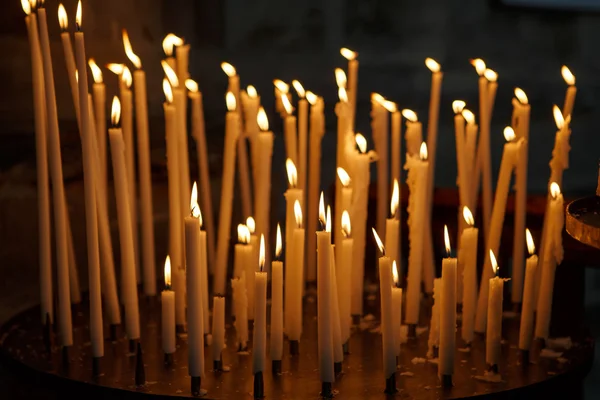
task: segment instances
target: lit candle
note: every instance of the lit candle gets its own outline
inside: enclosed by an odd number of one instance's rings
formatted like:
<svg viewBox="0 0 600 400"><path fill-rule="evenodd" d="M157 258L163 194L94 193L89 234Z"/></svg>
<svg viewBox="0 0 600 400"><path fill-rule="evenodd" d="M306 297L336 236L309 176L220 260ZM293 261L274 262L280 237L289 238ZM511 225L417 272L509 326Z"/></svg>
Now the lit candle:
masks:
<svg viewBox="0 0 600 400"><path fill-rule="evenodd" d="M82 22L82 6L79 0L76 16L75 49L77 69L79 73L79 96L82 124L82 148L83 156L87 247L90 308L90 337L92 345L92 353L94 357L100 357L104 355L102 321L102 312L99 257L96 201L95 192L95 181L97 174L94 169L93 148L93 143L91 139L91 128L89 119L87 69L85 50L84 36L81 30ZM45 53L49 51L49 43L47 43L47 28L45 18L45 9L41 8L38 12L42 31L42 43ZM68 284L68 264L62 265L59 257L59 291L61 282ZM58 122L53 120L56 116L56 110L48 110L49 124L52 136L54 124L58 136ZM68 340L70 330L61 329L63 341ZM46 92L54 97L54 87L46 84ZM47 80L53 81L52 72L45 69L45 76ZM64 192L55 200L64 204ZM60 191L55 185L53 180L53 192ZM54 222L61 221L57 216ZM40 12L44 11L43 18ZM62 176L60 186L62 187Z"/></svg>
<svg viewBox="0 0 600 400"><path fill-rule="evenodd" d="M340 51L341 55L348 60L348 82L347 84L348 88L349 102L351 106L351 110L352 116L351 120L350 131L354 131L356 109L357 97L358 68L359 64L357 59L358 53L347 48L341 48Z"/></svg>
<svg viewBox="0 0 600 400"><path fill-rule="evenodd" d="M172 33L168 33L164 38L162 44L163 50L166 56L165 60L173 70L177 70L177 61L175 57L173 57L174 50L176 46L182 46L184 43L183 39L177 36Z"/></svg>
<svg viewBox="0 0 600 400"><path fill-rule="evenodd" d="M249 315L254 315L253 309L254 301L254 278L253 274L255 271L254 264L252 261L253 250L250 244L251 236L247 225L239 224L237 229L238 233L238 242L234 247L234 268L233 277L243 277L244 288L243 289L243 303L246 308L242 314L238 314L237 306L234 311L236 318L236 326L241 323L237 318L248 320ZM247 329L247 322L245 327L239 327L239 332L238 336L242 335ZM241 307L241 299L238 299L240 302L239 306ZM241 286L238 290L242 291ZM252 275L251 279L247 278ZM242 284L238 281L238 285Z"/></svg>
<svg viewBox="0 0 600 400"><path fill-rule="evenodd" d="M298 348L298 343L302 334L302 323L303 319L302 304L302 300L304 285L304 251L305 231L303 227L303 215L299 200L294 201L294 214L293 229L291 235L291 241L287 244L292 247L286 262L285 297L285 329L290 343L297 342L290 346L293 354Z"/></svg>
<svg viewBox="0 0 600 400"><path fill-rule="evenodd" d="M498 266L494 254L490 249L489 253L490 263L495 277L489 278L489 291L486 338L486 362L494 372L497 372L498 365L500 361L501 353L502 319L502 309L503 297L504 279L498 277Z"/></svg>
<svg viewBox="0 0 600 400"><path fill-rule="evenodd" d="M392 261L392 274L393 278L392 297L392 324L394 328L394 332L395 350L396 357L400 357L401 345L402 300L402 294L403 290L400 286L400 281L398 269L396 261Z"/></svg>
<svg viewBox="0 0 600 400"><path fill-rule="evenodd" d="M519 343L518 345L520 350L529 351L531 346L533 333L534 323L535 299L534 300L535 290L536 271L538 266L538 258L535 254L535 247L532 236L528 228L526 231L526 238L528 250L530 255L526 261L525 276L525 280L521 313Z"/></svg>
<svg viewBox="0 0 600 400"><path fill-rule="evenodd" d="M215 268L213 291L217 293L224 293L227 271L229 248L229 239L230 235L234 185L236 152L237 142L239 135L239 116L236 111L236 103L234 93L228 92L226 98L228 111L226 115L225 137L223 163L222 188L221 187L219 228L217 246L217 262Z"/></svg>
<svg viewBox="0 0 600 400"><path fill-rule="evenodd" d="M225 297L220 295L215 295L213 299L212 340L212 347L213 369L218 370L223 370L222 352L225 347Z"/></svg>
<svg viewBox="0 0 600 400"><path fill-rule="evenodd" d="M298 175L295 163L290 158L286 158L286 170L288 179L289 187L284 194L286 201L286 238L285 242L286 248L286 265L290 266L289 262L291 258L290 254L292 250L291 242L292 238L292 234L295 226L295 216L294 209L296 201L300 202L300 207L302 207L303 194L303 190L297 187L297 179Z"/></svg>
<svg viewBox="0 0 600 400"><path fill-rule="evenodd" d="M58 8L58 18L61 31L61 39L65 60L65 62L74 108L79 130L81 131L80 107L77 78L78 72L76 69L75 60L69 32L67 31L68 27L68 17L65 9L61 2ZM35 5L36 1L31 3Z"/></svg>
<svg viewBox="0 0 600 400"><path fill-rule="evenodd" d="M455 140L456 146L457 172L457 181L456 181L459 191L459 201L461 206L467 206L469 194L468 178L465 173L465 161L466 157L465 150L465 119L462 114L465 106L465 102L461 100L455 100L452 104L452 109L455 114L454 119ZM460 235L464 227L464 219L463 219L460 211L458 212L458 234Z"/></svg>
<svg viewBox="0 0 600 400"><path fill-rule="evenodd" d="M400 263L400 233L399 208L399 203L400 191L398 181L394 179L390 207L391 213L390 218L386 219L386 230L385 243L386 253L391 260L396 262L397 264Z"/></svg>
<svg viewBox="0 0 600 400"><path fill-rule="evenodd" d="M493 114L493 110L494 106L498 83L497 84L498 75L496 72L488 68L486 68L484 72L484 76L487 80L487 101L486 99L488 110L487 108L487 113L488 123L491 124Z"/></svg>
<svg viewBox="0 0 600 400"><path fill-rule="evenodd" d="M241 270L241 275L234 275L235 277L231 280L233 295L233 315L235 315L234 325L236 332L236 343L238 351L247 351L248 335L248 312L247 291L246 286L245 271Z"/></svg>
<svg viewBox="0 0 600 400"><path fill-rule="evenodd" d="M408 266L408 272L406 316L405 320L408 325L417 325L419 316L422 271L423 241L423 223L426 211L425 204L427 185L427 172L429 165L426 145L424 141L421 146L419 157L415 156L409 156L405 168L408 170L407 181L410 193L408 208L409 240L410 246Z"/></svg>
<svg viewBox="0 0 600 400"><path fill-rule="evenodd" d="M113 127L109 129L109 135L111 150L113 170L113 178L115 186L121 255L121 271L122 301L124 305L126 330L128 338L132 340L140 338L140 330L138 300L135 270L135 263L132 228L130 215L127 177L125 155L125 145L122 130L119 126L121 112L119 100L115 95L112 102L111 121Z"/></svg>
<svg viewBox="0 0 600 400"><path fill-rule="evenodd" d="M460 240L459 263L462 267L462 275L463 279L462 292L462 322L461 335L463 340L466 344L470 344L473 340L478 285L477 284L477 269L478 229L474 227L474 218L469 208L465 206L463 209L463 217L467 226L462 232Z"/></svg>
<svg viewBox="0 0 600 400"><path fill-rule="evenodd" d="M351 331L351 300L352 286L353 246L354 240L352 237L351 219L348 211L344 210L342 214L342 232L343 238L340 242L336 256L337 260L336 265L336 276L340 319L341 337L342 341L346 346L350 337Z"/></svg>
<svg viewBox="0 0 600 400"><path fill-rule="evenodd" d="M469 206L469 207L474 208L477 202L476 199L479 181L479 177L476 176L477 164L477 159L476 155L477 151L477 140L479 127L476 123L474 113L467 109L463 109L461 113L462 116L467 123L464 142L463 162L465 181L465 191L464 195Z"/></svg>
<svg viewBox="0 0 600 400"><path fill-rule="evenodd" d="M246 270L248 294L249 301L248 302L249 307L248 312L248 316L249 320L254 320L255 304L255 290L254 273L258 270L259 252L259 237L256 233L255 229L256 227L251 216L247 220L246 225L248 228L250 248L246 254L247 258L245 262Z"/></svg>
<svg viewBox="0 0 600 400"><path fill-rule="evenodd" d="M258 167L260 160L260 149L258 141L258 137L259 127L257 119L260 105L260 98L254 86L248 85L245 91L241 91L240 100L241 98L244 117L244 126L250 143L251 153L252 172L254 185L254 204L258 204L257 196L258 182L259 178Z"/></svg>
<svg viewBox="0 0 600 400"><path fill-rule="evenodd" d="M276 361L281 362L283 354L283 277L283 264L279 259L281 254L282 246L281 230L278 223L277 230L275 255L276 260L272 261L271 272L271 312L270 335L270 356L274 363ZM288 274L288 280L292 279Z"/></svg>
<svg viewBox="0 0 600 400"><path fill-rule="evenodd" d="M568 86L565 97L562 113L565 116L571 116L572 114L575 99L576 95L577 89L575 85L576 81L575 77L567 66L563 65L561 68L561 73L563 78Z"/></svg>
<svg viewBox="0 0 600 400"><path fill-rule="evenodd" d="M272 179L271 175L273 151L274 135L269 129L269 124L268 119L263 107L259 108L256 118L260 131L256 136L257 147L256 145L257 159L256 170L257 174L255 182L255 195L256 229L258 234L263 234L269 238L271 209L270 207Z"/></svg>
<svg viewBox="0 0 600 400"><path fill-rule="evenodd" d="M545 246L543 246L545 253L542 266L540 264L541 272L541 281L539 291L537 295L537 309L535 331L535 338L547 339L549 335L555 274L556 266L562 262L563 257L562 236L562 232L564 225L564 216L563 197L561 193L560 186L554 181L550 186L550 190L552 198L548 212L549 214L548 219L549 223Z"/></svg>
<svg viewBox="0 0 600 400"><path fill-rule="evenodd" d="M387 109L390 111L391 115L391 181L398 180L396 181L401 182L401 144L402 140L401 131L401 118L402 120L401 112L395 103L386 100L385 104Z"/></svg>
<svg viewBox="0 0 600 400"><path fill-rule="evenodd" d="M387 212L387 204L389 185L389 148L388 143L389 127L387 111L385 107L385 99L377 93L373 93L371 97L371 120L372 134L378 158L377 165L377 199L376 226L382 237L386 239L385 223Z"/></svg>
<svg viewBox="0 0 600 400"><path fill-rule="evenodd" d="M162 312L161 316L162 336L162 346L163 352L167 355L172 355L176 350L176 334L175 311L175 294L171 289L171 265L170 258L168 255L165 261L164 272L165 288L161 293L161 306Z"/></svg>
<svg viewBox="0 0 600 400"><path fill-rule="evenodd" d="M435 358L437 354L439 349L440 327L441 289L441 278L436 278L434 281L433 298L434 302L432 306L431 313L429 332L428 343L428 347L427 358Z"/></svg>
<svg viewBox="0 0 600 400"><path fill-rule="evenodd" d="M306 190L307 168L307 157L308 135L308 102L305 96L305 90L299 81L295 80L292 83L299 97L298 104L298 151L297 155L298 159L297 165L299 174L298 179L298 185L303 191L304 194Z"/></svg>
<svg viewBox="0 0 600 400"><path fill-rule="evenodd" d="M177 70L176 68L178 78L181 82L185 82L185 80L189 78L189 59L190 45L188 44L182 43L176 47L176 62Z"/></svg>
<svg viewBox="0 0 600 400"><path fill-rule="evenodd" d="M336 269L335 244L332 244L330 254L331 260L330 264L331 268L331 292L330 292L332 308L332 336L334 360L334 374L337 375L342 372L343 367L342 365L344 357L343 342L342 343L341 331L340 312L339 308ZM331 215L330 207L328 204L327 210L328 215Z"/></svg>
<svg viewBox="0 0 600 400"><path fill-rule="evenodd" d="M108 173L107 168L107 158L106 139L107 135L106 124L106 88L103 79L102 71L93 58L90 58L88 62L90 68L92 72L94 83L92 88L96 135L100 162L98 167L100 172L101 182L106 192L107 178Z"/></svg>
<svg viewBox="0 0 600 400"><path fill-rule="evenodd" d="M420 147L423 141L422 138L422 123L418 121L418 117L416 113L409 109L404 109L401 113L403 117L407 120L406 125L406 134L405 132L406 148L407 154L411 156L418 155L420 150Z"/></svg>
<svg viewBox="0 0 600 400"><path fill-rule="evenodd" d="M276 111L284 118L286 111L282 102L282 96L286 96L289 102L291 98L291 94L289 92L289 85L279 79L275 79L273 82L274 86L274 91L275 105Z"/></svg>
<svg viewBox="0 0 600 400"><path fill-rule="evenodd" d="M264 372L266 361L266 330L267 320L266 313L267 291L267 274L264 270L265 260L265 244L264 235L261 235L260 241L259 262L260 271L255 271L255 313L253 336L253 373L255 374Z"/></svg>
<svg viewBox="0 0 600 400"><path fill-rule="evenodd" d="M451 252L450 241L447 226L444 226L444 238L446 249L447 257L442 260L441 302L440 317L439 361L438 368L438 375L443 378L445 376L452 376L454 372L454 360L456 336L456 299L457 265L457 259L450 256Z"/></svg>
<svg viewBox="0 0 600 400"><path fill-rule="evenodd" d="M293 108L287 97L288 96L282 96L282 102L286 114L284 116L284 139L286 151L286 156L290 159L296 164L298 161L298 150L296 124L296 117L292 114Z"/></svg>
<svg viewBox="0 0 600 400"><path fill-rule="evenodd" d="M335 107L335 113L337 117L337 137L336 160L336 167L347 168L348 166L348 162L347 158L348 146L352 147L350 126L351 122L351 106L348 101L348 95L346 89L347 80L344 71L336 67L335 72L336 81L338 86L338 93L339 101ZM336 185L336 196L341 188L338 182Z"/></svg>
<svg viewBox="0 0 600 400"><path fill-rule="evenodd" d="M499 250L500 242L504 221L507 199L510 188L511 177L513 170L516 166L520 155L522 140L516 140L515 131L510 127L504 128L504 136L507 142L504 146L501 165L497 183L494 204L490 226L489 235L486 242L486 249L495 253ZM485 257L477 306L475 325L475 331L482 333L486 331L486 324L488 309L487 305L489 288L489 284L493 270L491 266L491 258Z"/></svg>
<svg viewBox="0 0 600 400"><path fill-rule="evenodd" d="M351 180L347 171L341 167L337 167L337 175L338 179L341 184L341 189L338 196L335 199L335 214L334 229L335 227L334 242L336 245L336 258L340 259L339 252L342 250L340 245L343 239L342 226L342 215L344 210L352 210L352 204L353 190L351 186Z"/></svg>

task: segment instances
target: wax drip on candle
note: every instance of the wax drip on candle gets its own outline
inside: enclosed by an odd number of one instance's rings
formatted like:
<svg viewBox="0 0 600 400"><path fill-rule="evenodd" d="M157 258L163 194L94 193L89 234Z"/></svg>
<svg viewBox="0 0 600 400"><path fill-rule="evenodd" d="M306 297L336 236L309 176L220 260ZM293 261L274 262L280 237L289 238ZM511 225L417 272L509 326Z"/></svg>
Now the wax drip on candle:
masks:
<svg viewBox="0 0 600 400"><path fill-rule="evenodd" d="M343 187L347 187L351 184L351 179L349 175L346 171L346 170L338 166L337 171L337 175L340 180L341 184L342 182Z"/></svg>
<svg viewBox="0 0 600 400"><path fill-rule="evenodd" d="M180 46L184 44L184 40L181 38L172 33L168 33L163 40L162 44L163 50L164 52L167 57L171 57L173 54L173 50L175 46Z"/></svg>
<svg viewBox="0 0 600 400"><path fill-rule="evenodd" d="M299 200L294 201L294 212L296 224L298 229L301 229L303 220L302 209Z"/></svg>
<svg viewBox="0 0 600 400"><path fill-rule="evenodd" d="M350 238L351 236L351 222L349 212L345 209L342 214L341 222L342 232L345 238Z"/></svg>
<svg viewBox="0 0 600 400"><path fill-rule="evenodd" d="M384 255L385 257L385 248L382 241L381 240L375 229L376 228L372 228L372 232L377 245L383 257Z"/></svg>
<svg viewBox="0 0 600 400"><path fill-rule="evenodd" d="M93 78L95 83L102 83L103 81L103 75L101 70L93 58L88 59L88 64L92 73Z"/></svg>
<svg viewBox="0 0 600 400"><path fill-rule="evenodd" d="M466 106L466 103L462 100L454 100L452 104L453 113L458 114L462 113L462 112Z"/></svg>
<svg viewBox="0 0 600 400"><path fill-rule="evenodd" d="M238 224L237 229L238 237L238 241L242 244L250 244L251 234L249 229L246 225L242 224Z"/></svg>
<svg viewBox="0 0 600 400"><path fill-rule="evenodd" d="M491 261L491 265L495 276L498 277L498 273L499 267L497 263L496 258L492 250L490 248L489 253L489 254Z"/></svg>
<svg viewBox="0 0 600 400"><path fill-rule="evenodd" d="M566 83L570 86L574 86L576 82L575 76L573 74L570 70L565 64L561 68L561 74Z"/></svg>
<svg viewBox="0 0 600 400"><path fill-rule="evenodd" d="M172 90L171 86L166 78L164 78L163 81L163 89L167 103L171 104L173 101L173 97Z"/></svg>
<svg viewBox="0 0 600 400"><path fill-rule="evenodd" d="M463 109L465 110L462 110L461 114L469 126L475 124L475 116L473 112L467 109Z"/></svg>
<svg viewBox="0 0 600 400"><path fill-rule="evenodd" d="M341 48L340 50L340 54L349 61L356 59L356 58L358 55L358 53L347 48Z"/></svg>
<svg viewBox="0 0 600 400"><path fill-rule="evenodd" d="M432 73L436 73L440 71L442 69L441 68L440 64L433 59L428 57L428 58L425 59L425 63L427 67Z"/></svg>
<svg viewBox="0 0 600 400"><path fill-rule="evenodd" d="M256 228L256 224L254 218L250 216L246 220L246 225L251 235L252 234L254 233Z"/></svg>
<svg viewBox="0 0 600 400"><path fill-rule="evenodd" d="M464 207L463 208L463 217L465 221L470 227L474 226L474 218L472 213L468 207L466 206Z"/></svg>
<svg viewBox="0 0 600 400"><path fill-rule="evenodd" d="M392 265L393 283L394 286L396 287L400 287L399 284L399 276L397 266L397 264L395 260L393 260Z"/></svg>
<svg viewBox="0 0 600 400"><path fill-rule="evenodd" d="M164 272L165 290L171 290L171 264L170 257L171 256L167 255L165 261L164 268Z"/></svg>
<svg viewBox="0 0 600 400"><path fill-rule="evenodd" d="M471 66L472 64L475 68L479 76L481 76L485 73L486 67L486 65L484 61L480 58L478 58L470 60Z"/></svg>
<svg viewBox="0 0 600 400"><path fill-rule="evenodd" d="M518 101L522 104L528 104L528 99L524 91L518 87L514 89L514 94Z"/></svg>
<svg viewBox="0 0 600 400"><path fill-rule="evenodd" d="M283 94L287 94L289 91L289 85L279 79L274 79L273 82L274 86Z"/></svg>
<svg viewBox="0 0 600 400"><path fill-rule="evenodd" d="M304 98L306 94L306 93L301 83L297 80L293 80L292 83L293 86L297 93L299 98Z"/></svg>
<svg viewBox="0 0 600 400"><path fill-rule="evenodd" d="M416 113L412 110L408 109L403 109L401 113L402 113L402 116L411 122L416 122L418 121L418 117Z"/></svg>
<svg viewBox="0 0 600 400"><path fill-rule="evenodd" d="M451 252L450 239L447 225L444 225L444 240L446 253L447 257L451 257Z"/></svg>
<svg viewBox="0 0 600 400"><path fill-rule="evenodd" d="M61 32L66 32L68 28L68 19L66 10L62 3L60 3L58 7L58 15L59 25L61 29ZM24 10L25 10L25 4L27 4L27 6L31 11L30 4L26 1L28 0L22 0L22 2ZM26 11L26 15L30 13Z"/></svg>
<svg viewBox="0 0 600 400"><path fill-rule="evenodd" d="M280 224L278 222L277 226L276 235L276 242L275 257L278 262L279 262L282 251L282 237Z"/></svg>
<svg viewBox="0 0 600 400"><path fill-rule="evenodd" d="M398 180L394 178L393 187L391 201L390 203L391 217L394 218L396 217L399 209L399 200L400 194Z"/></svg>
<svg viewBox="0 0 600 400"><path fill-rule="evenodd" d="M286 169L287 173L288 181L290 188L296 188L297 186L297 170L295 165L293 161L289 158L287 158L286 161Z"/></svg>
<svg viewBox="0 0 600 400"><path fill-rule="evenodd" d="M257 122L260 129L264 132L269 130L269 124L267 116L265 111L263 107L261 106L258 111L257 114Z"/></svg>
<svg viewBox="0 0 600 400"><path fill-rule="evenodd" d="M128 58L137 69L141 69L142 67L141 59L133 52L132 46L127 32L125 28L122 31L122 35L125 52Z"/></svg>
<svg viewBox="0 0 600 400"><path fill-rule="evenodd" d="M258 96L258 94L256 88L252 85L248 85L246 91L246 92L250 98L257 98Z"/></svg>
<svg viewBox="0 0 600 400"><path fill-rule="evenodd" d="M319 220L321 227L322 230L325 230L326 222L327 224L326 217L324 201L324 195L322 191L321 191L319 203Z"/></svg>
<svg viewBox="0 0 600 400"><path fill-rule="evenodd" d="M526 232L526 240L528 251L530 256L533 256L535 253L535 246L532 235L529 229L527 227Z"/></svg>
<svg viewBox="0 0 600 400"><path fill-rule="evenodd" d="M119 125L121 113L121 105L118 97L114 95L111 108L111 122L113 126L114 127L118 127Z"/></svg>
<svg viewBox="0 0 600 400"><path fill-rule="evenodd" d="M161 64L168 80L172 87L178 87L179 85L179 81L177 75L173 69L168 63L167 61L163 60L161 60Z"/></svg>
<svg viewBox="0 0 600 400"><path fill-rule="evenodd" d="M336 83L339 89L340 88L346 88L347 84L347 78L345 73L343 69L339 68L336 68L334 72L335 72Z"/></svg>
<svg viewBox="0 0 600 400"><path fill-rule="evenodd" d="M82 5L81 0L79 0L78 3L76 14L75 25L76 23L76 29L77 31L81 31L82 19Z"/></svg>
<svg viewBox="0 0 600 400"><path fill-rule="evenodd" d="M265 245L264 234L261 234L260 243L259 258L259 262L260 272L264 272L265 256Z"/></svg>

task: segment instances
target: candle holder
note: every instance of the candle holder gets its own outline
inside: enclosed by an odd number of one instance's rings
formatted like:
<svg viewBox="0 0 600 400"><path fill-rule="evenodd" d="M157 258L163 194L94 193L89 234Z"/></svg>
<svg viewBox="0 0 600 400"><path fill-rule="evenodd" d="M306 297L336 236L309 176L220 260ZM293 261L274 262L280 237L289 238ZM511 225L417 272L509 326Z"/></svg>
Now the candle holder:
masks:
<svg viewBox="0 0 600 400"><path fill-rule="evenodd" d="M141 344L138 341L137 346L136 358L135 377L135 385L139 387L145 385L146 381L145 371Z"/></svg>
<svg viewBox="0 0 600 400"><path fill-rule="evenodd" d="M254 386L253 384L254 389L253 394L254 392L254 398L257 399L264 398L264 384L263 375L262 371L254 374Z"/></svg>
<svg viewBox="0 0 600 400"><path fill-rule="evenodd" d="M331 382L322 382L321 384L321 388L320 397L325 398L332 398L335 396L334 395Z"/></svg>
<svg viewBox="0 0 600 400"><path fill-rule="evenodd" d="M600 250L600 196L589 196L575 200L568 205L566 209L566 214L565 225L567 233L577 241Z"/></svg>
<svg viewBox="0 0 600 400"><path fill-rule="evenodd" d="M385 390L384 392L389 395L392 395L398 392L398 390L396 386L396 373L392 373L391 376L386 379L385 384Z"/></svg>

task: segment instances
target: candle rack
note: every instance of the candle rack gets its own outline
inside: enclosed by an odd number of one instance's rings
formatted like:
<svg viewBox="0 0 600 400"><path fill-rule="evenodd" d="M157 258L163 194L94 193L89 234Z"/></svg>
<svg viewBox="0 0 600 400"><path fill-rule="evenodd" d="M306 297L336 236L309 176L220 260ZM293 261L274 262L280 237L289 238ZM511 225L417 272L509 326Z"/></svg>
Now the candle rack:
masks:
<svg viewBox="0 0 600 400"><path fill-rule="evenodd" d="M566 218L565 222L566 230L572 238L580 242L600 250L600 197L595 195L575 200L568 205L566 211Z"/></svg>

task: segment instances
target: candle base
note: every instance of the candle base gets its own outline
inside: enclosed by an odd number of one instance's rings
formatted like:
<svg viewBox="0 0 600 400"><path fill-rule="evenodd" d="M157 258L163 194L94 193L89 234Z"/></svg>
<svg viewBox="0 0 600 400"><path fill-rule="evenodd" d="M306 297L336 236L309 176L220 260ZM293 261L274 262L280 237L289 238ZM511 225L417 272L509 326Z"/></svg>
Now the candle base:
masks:
<svg viewBox="0 0 600 400"><path fill-rule="evenodd" d="M298 355L299 353L299 341L297 340L291 340L289 341L290 355Z"/></svg>
<svg viewBox="0 0 600 400"><path fill-rule="evenodd" d="M183 324L177 324L176 327L176 332L177 334L181 334L186 332L185 325Z"/></svg>
<svg viewBox="0 0 600 400"><path fill-rule="evenodd" d="M135 378L135 386L141 386L145 385L146 380L145 375L145 370L144 366L142 350L141 343L138 342L137 345L136 359Z"/></svg>
<svg viewBox="0 0 600 400"><path fill-rule="evenodd" d="M442 387L446 388L450 388L454 386L453 385L452 375L444 374L441 377L441 379Z"/></svg>
<svg viewBox="0 0 600 400"><path fill-rule="evenodd" d="M192 396L197 397L206 394L206 391L202 390L201 387L201 377L192 377L194 376L190 377L191 385L191 392Z"/></svg>
<svg viewBox="0 0 600 400"><path fill-rule="evenodd" d="M100 364L101 357L93 357L92 360L92 373L93 377L97 377L101 375L101 371Z"/></svg>
<svg viewBox="0 0 600 400"><path fill-rule="evenodd" d="M343 345L343 353L346 354L350 354L349 341L346 341Z"/></svg>
<svg viewBox="0 0 600 400"><path fill-rule="evenodd" d="M117 341L118 333L118 329L119 325L117 324L110 324L109 329L109 341L111 342L115 342Z"/></svg>
<svg viewBox="0 0 600 400"><path fill-rule="evenodd" d="M320 397L325 398L332 398L335 396L334 395L331 382L322 382L322 386L321 390Z"/></svg>
<svg viewBox="0 0 600 400"><path fill-rule="evenodd" d="M499 369L497 364L489 365L488 363L488 372L491 372L497 374L499 373Z"/></svg>
<svg viewBox="0 0 600 400"><path fill-rule="evenodd" d="M272 360L272 372L274 375L279 374L281 374L282 370L282 360Z"/></svg>
<svg viewBox="0 0 600 400"><path fill-rule="evenodd" d="M258 372L254 374L254 391L253 395L255 399L265 398L264 397L264 383L263 376L262 372Z"/></svg>
<svg viewBox="0 0 600 400"><path fill-rule="evenodd" d="M51 330L52 330L49 313L47 313L45 323L43 327L43 336L44 346L47 352L51 354L52 342L52 334Z"/></svg>
<svg viewBox="0 0 600 400"><path fill-rule="evenodd" d="M334 365L334 372L335 376L337 376L342 373L343 367L343 366L342 362L335 362Z"/></svg>
<svg viewBox="0 0 600 400"><path fill-rule="evenodd" d="M398 390L396 386L396 374L392 373L390 377L386 378L385 385L385 391L383 391L387 394L394 394L398 392Z"/></svg>
<svg viewBox="0 0 600 400"><path fill-rule="evenodd" d="M164 356L164 364L167 366L169 366L173 364L173 353L165 353Z"/></svg>
<svg viewBox="0 0 600 400"><path fill-rule="evenodd" d="M411 339L415 339L416 337L416 324L408 324L408 332L407 337Z"/></svg>

